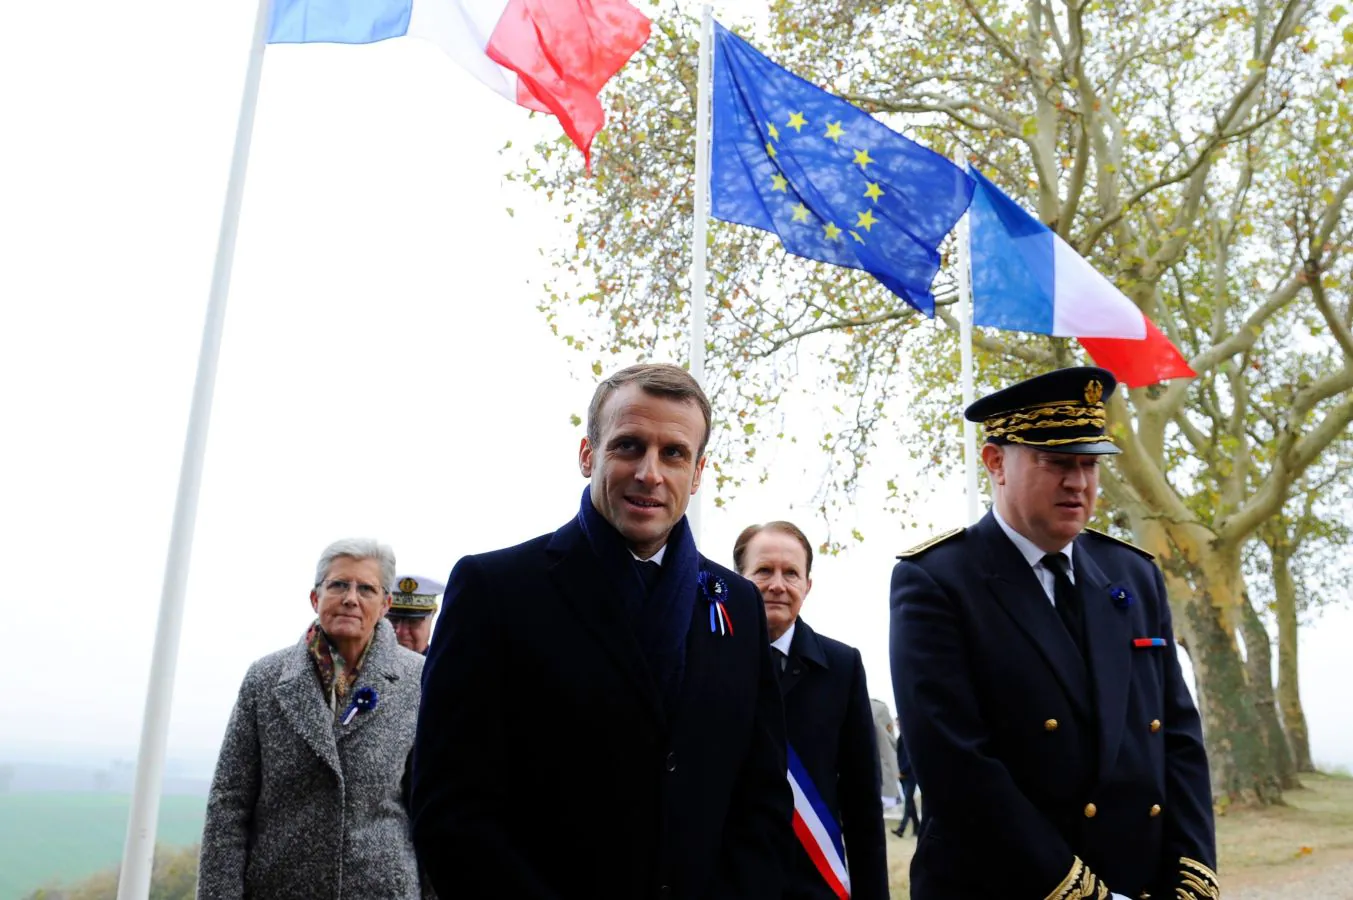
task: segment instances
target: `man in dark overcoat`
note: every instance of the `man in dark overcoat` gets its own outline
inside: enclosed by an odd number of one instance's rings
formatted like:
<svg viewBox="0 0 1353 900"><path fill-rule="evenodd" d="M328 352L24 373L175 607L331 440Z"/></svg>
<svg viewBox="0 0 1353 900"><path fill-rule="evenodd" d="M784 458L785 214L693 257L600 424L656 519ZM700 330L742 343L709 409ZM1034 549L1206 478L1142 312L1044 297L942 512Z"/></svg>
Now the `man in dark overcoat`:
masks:
<svg viewBox="0 0 1353 900"><path fill-rule="evenodd" d="M880 761L874 721L861 653L855 648L818 633L799 615L812 585L812 545L799 527L784 520L746 527L735 542L735 568L757 586L765 603L770 641L783 695L790 756L789 774L795 794L797 847L792 857L785 896L797 900L830 900L847 895L857 900L889 900L888 877L880 785Z"/></svg>
<svg viewBox="0 0 1353 900"><path fill-rule="evenodd" d="M1116 385L1109 371L1084 367L1053 371L980 399L965 411L986 430L982 459L993 483L994 508L976 525L948 533L902 555L892 574L891 653L899 719L927 808L911 870L911 896L917 900L992 897L1026 898L1143 897L1195 900L1219 896L1209 775L1198 714L1181 674L1163 578L1149 553L1086 528L1096 500L1099 458L1119 451L1105 434L1106 402Z"/></svg>
<svg viewBox="0 0 1353 900"><path fill-rule="evenodd" d="M580 472L590 480L576 515L556 531L512 548L464 558L453 568L427 659L414 757L411 805L415 846L439 896L451 898L509 898L513 900L779 898L792 835L783 714L759 595L753 585L698 553L684 512L700 484L711 421L709 402L691 375L673 365L628 367L602 382L593 397L579 454ZM543 827L533 804L547 793L555 810L553 827ZM519 500L531 501L529 484Z"/></svg>

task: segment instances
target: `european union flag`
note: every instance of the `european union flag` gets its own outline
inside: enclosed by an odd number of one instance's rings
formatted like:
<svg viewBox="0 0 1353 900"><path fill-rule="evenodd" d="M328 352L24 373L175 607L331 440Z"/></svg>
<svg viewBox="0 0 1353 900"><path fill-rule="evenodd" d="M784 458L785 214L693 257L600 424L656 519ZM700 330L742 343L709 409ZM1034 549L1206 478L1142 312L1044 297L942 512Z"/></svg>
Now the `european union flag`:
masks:
<svg viewBox="0 0 1353 900"><path fill-rule="evenodd" d="M784 69L715 22L711 212L716 218L776 233L787 252L823 262L867 271L917 310L933 317L935 300L929 288L940 264L939 245L969 205L975 185L968 174L945 158L892 131L861 110Z"/></svg>

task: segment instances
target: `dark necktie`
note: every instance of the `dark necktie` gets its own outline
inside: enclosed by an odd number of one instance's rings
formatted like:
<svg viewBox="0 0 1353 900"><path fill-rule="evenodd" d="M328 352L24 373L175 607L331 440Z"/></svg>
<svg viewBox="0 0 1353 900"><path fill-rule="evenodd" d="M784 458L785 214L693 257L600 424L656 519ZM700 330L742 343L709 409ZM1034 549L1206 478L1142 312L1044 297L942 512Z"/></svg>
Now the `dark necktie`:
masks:
<svg viewBox="0 0 1353 900"><path fill-rule="evenodd" d="M645 587L646 593L651 594L659 581L661 574L661 565L651 560L636 560L636 566Z"/></svg>
<svg viewBox="0 0 1353 900"><path fill-rule="evenodd" d="M773 666L775 675L778 681L783 682L785 672L787 668L788 660L787 655L777 647L772 647L773 655Z"/></svg>
<svg viewBox="0 0 1353 900"><path fill-rule="evenodd" d="M1081 654L1085 658L1083 611L1079 594L1069 575L1069 561L1062 553L1044 555L1041 561L1044 567L1054 574L1054 603L1058 614Z"/></svg>

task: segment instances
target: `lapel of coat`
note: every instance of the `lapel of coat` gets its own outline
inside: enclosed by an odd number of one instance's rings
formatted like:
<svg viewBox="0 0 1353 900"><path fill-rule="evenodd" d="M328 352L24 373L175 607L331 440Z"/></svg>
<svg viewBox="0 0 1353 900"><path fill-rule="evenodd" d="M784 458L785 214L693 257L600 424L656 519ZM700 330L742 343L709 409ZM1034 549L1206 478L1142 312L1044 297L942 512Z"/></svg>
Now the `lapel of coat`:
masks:
<svg viewBox="0 0 1353 900"><path fill-rule="evenodd" d="M800 619L796 622L794 635L790 645L787 668L781 674L781 684L782 694L787 695L802 679L806 673L808 663L823 669L828 668L828 663L819 638L804 620Z"/></svg>
<svg viewBox="0 0 1353 900"><path fill-rule="evenodd" d="M550 578L572 611L583 623L625 676L621 681L630 686L659 725L665 724L666 719L657 687L622 605L619 592L612 586L576 520L572 520L556 532L547 546L547 552L552 558L549 567Z"/></svg>
<svg viewBox="0 0 1353 900"><path fill-rule="evenodd" d="M987 552L982 554L986 561L986 583L996 600L1032 643L1054 672L1074 706L1084 715L1089 715L1090 686L1085 663L1034 572L1016 546L1001 530L992 513L988 512L972 529Z"/></svg>
<svg viewBox="0 0 1353 900"><path fill-rule="evenodd" d="M710 604L704 593L698 593L692 608L691 620L687 629L684 674L673 720L674 728L691 718L698 718L704 713L696 704L711 694L724 693L716 686L709 689L709 684L725 678L725 673L719 665L721 645L726 641L732 646L736 638L720 634L710 628ZM757 621L742 614L742 607L732 597L733 586L729 584L730 594L724 605L734 625L734 637L742 630L753 631ZM700 570L716 574L709 566L707 559L699 555ZM762 603L758 594L755 603Z"/></svg>
<svg viewBox="0 0 1353 900"><path fill-rule="evenodd" d="M377 625L357 682L353 687L353 691L344 702L346 707L356 690L366 686L371 688L377 693L377 704L375 709L357 713L348 725L336 724L337 742L343 743L362 730L380 714L384 704L393 701L394 697L386 697L392 692L400 678L395 662L397 642L392 627L387 620L382 619Z"/></svg>
<svg viewBox="0 0 1353 900"><path fill-rule="evenodd" d="M326 704L314 665L303 638L293 649L284 662L280 676L274 688L274 695L288 723L324 762L328 764L341 780L341 769L334 732L333 714Z"/></svg>
<svg viewBox="0 0 1353 900"><path fill-rule="evenodd" d="M1131 624L1126 613L1113 607L1110 596L1110 581L1089 553L1091 541L1077 539L1073 561L1076 574L1076 585L1082 601L1099 724L1100 775L1109 770L1116 757L1124 730L1131 663Z"/></svg>

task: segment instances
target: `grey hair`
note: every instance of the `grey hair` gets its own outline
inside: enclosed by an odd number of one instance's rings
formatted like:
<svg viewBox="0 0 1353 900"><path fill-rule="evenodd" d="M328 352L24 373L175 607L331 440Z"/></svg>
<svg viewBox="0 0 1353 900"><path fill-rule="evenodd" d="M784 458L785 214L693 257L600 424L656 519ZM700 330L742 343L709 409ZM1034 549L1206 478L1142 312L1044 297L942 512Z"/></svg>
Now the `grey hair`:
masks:
<svg viewBox="0 0 1353 900"><path fill-rule="evenodd" d="M333 542L323 551L316 568L315 586L323 582L336 559L341 558L350 558L355 560L374 559L380 562L382 586L387 592L391 591L396 577L396 561L393 549L389 546L369 538L345 538Z"/></svg>

